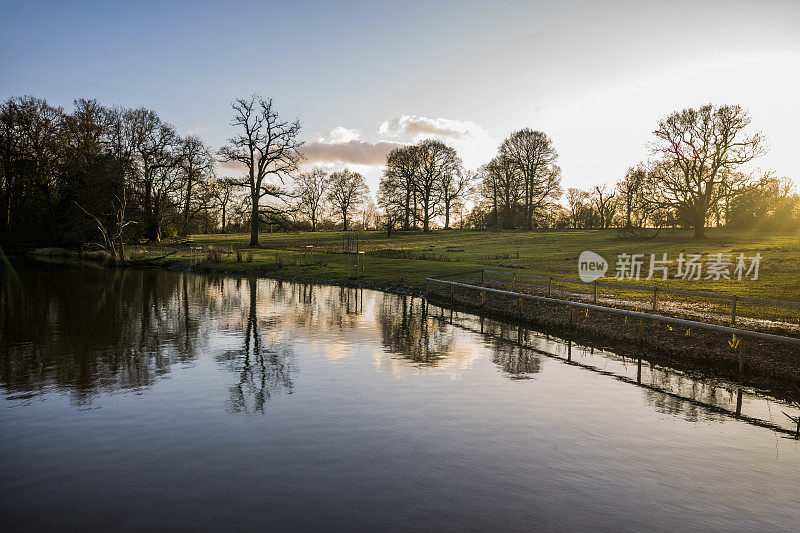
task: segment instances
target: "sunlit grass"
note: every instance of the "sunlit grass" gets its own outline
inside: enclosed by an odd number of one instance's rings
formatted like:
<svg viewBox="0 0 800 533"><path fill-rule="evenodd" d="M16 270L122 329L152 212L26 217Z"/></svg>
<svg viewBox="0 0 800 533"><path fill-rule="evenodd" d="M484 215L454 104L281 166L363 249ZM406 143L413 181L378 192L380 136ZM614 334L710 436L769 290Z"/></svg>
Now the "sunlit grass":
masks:
<svg viewBox="0 0 800 533"><path fill-rule="evenodd" d="M718 280L704 279L693 281L679 279L638 281L642 284L655 284L698 291L731 293L745 296L800 301L800 234L761 234L710 228L706 241L694 241L690 231L669 230L650 240L621 239L617 231L568 230L564 231L502 231L460 230L423 232L394 232L390 238L383 232L372 231L359 233L359 249L366 252L365 279L375 285L421 289L426 277L484 268L569 277L576 277L578 256L583 250L591 250L605 257L611 267L605 279L613 278L617 253L667 254L669 259L676 259L679 253L722 253L754 255L758 252L763 256L758 280ZM249 234L192 235L193 246L214 247L252 253L252 262L237 262L235 253L224 255L221 261L207 268L235 272L251 272L318 281L344 281L347 277L347 255L342 253L342 232L298 232L260 235L260 248L248 248ZM308 245L313 245L313 265L301 266L301 250ZM180 251L163 262L186 261L190 255L186 248Z"/></svg>

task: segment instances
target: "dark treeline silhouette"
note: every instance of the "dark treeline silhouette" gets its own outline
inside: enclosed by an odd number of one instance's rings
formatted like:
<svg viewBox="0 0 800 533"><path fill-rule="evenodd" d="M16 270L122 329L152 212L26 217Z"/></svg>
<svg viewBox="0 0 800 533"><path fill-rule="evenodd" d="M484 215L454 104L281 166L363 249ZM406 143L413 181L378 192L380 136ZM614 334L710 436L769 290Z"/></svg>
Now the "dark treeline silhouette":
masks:
<svg viewBox="0 0 800 533"><path fill-rule="evenodd" d="M121 255L124 241L144 239L153 242L191 232L212 231L219 228L217 211L226 210L230 202L230 181L215 179L213 153L199 138L191 135L181 136L153 111L146 109L107 108L92 100L75 100L72 112L49 105L45 100L31 97L8 98L0 104L0 240L3 244L75 246L95 241L112 253Z"/></svg>

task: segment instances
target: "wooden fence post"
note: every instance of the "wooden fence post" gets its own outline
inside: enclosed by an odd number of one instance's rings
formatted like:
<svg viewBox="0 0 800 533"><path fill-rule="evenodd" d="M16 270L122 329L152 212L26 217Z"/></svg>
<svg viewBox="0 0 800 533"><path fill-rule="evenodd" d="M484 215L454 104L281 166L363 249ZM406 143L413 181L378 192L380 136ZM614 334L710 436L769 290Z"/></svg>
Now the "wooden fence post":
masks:
<svg viewBox="0 0 800 533"><path fill-rule="evenodd" d="M739 374L743 374L745 370L745 354L740 341L737 345L738 358L739 368Z"/></svg>
<svg viewBox="0 0 800 533"><path fill-rule="evenodd" d="M736 411L735 413L737 417L741 415L741 412L743 396L741 386L737 391L737 396Z"/></svg>
<svg viewBox="0 0 800 533"><path fill-rule="evenodd" d="M520 319L522 318L523 302L523 298L521 294L518 299L518 314Z"/></svg>
<svg viewBox="0 0 800 533"><path fill-rule="evenodd" d="M569 328L571 331L573 324L573 307L571 306L569 306Z"/></svg>
<svg viewBox="0 0 800 533"><path fill-rule="evenodd" d="M511 290L512 292L515 291L516 273L512 273L512 277Z"/></svg>
<svg viewBox="0 0 800 533"><path fill-rule="evenodd" d="M451 284L450 287L450 293L451 301L451 305L454 304L455 300L454 299L454 285Z"/></svg>
<svg viewBox="0 0 800 533"><path fill-rule="evenodd" d="M643 317L640 317L639 321L638 330L638 344L640 347L643 343L643 335L644 321Z"/></svg>
<svg viewBox="0 0 800 533"><path fill-rule="evenodd" d="M481 272L481 285L484 285L485 283L485 269L482 269Z"/></svg>
<svg viewBox="0 0 800 533"><path fill-rule="evenodd" d="M653 314L657 314L658 298L658 287L654 287L653 292Z"/></svg>
<svg viewBox="0 0 800 533"><path fill-rule="evenodd" d="M487 291L483 290L480 292L481 298L481 307L484 308L485 308L485 296L486 292Z"/></svg>

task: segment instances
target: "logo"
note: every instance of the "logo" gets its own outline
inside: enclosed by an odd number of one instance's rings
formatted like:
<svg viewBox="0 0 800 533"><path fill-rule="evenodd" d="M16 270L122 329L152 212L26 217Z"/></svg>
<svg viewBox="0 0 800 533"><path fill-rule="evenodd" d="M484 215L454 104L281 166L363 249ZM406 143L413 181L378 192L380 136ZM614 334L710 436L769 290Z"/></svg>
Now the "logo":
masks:
<svg viewBox="0 0 800 533"><path fill-rule="evenodd" d="M603 257L591 251L583 251L580 255L578 261L578 271L580 279L584 282L592 282L605 275L608 269L608 263Z"/></svg>

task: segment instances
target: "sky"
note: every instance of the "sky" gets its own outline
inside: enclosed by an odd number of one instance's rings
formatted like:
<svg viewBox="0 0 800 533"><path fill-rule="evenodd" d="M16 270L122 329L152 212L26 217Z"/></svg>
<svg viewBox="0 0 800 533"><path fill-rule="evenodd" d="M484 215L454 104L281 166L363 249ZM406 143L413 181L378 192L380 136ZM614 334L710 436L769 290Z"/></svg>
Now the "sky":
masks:
<svg viewBox="0 0 800 533"><path fill-rule="evenodd" d="M233 134L231 100L254 93L272 97L280 115L301 120L306 164L362 171L374 195L385 155L393 146L435 137L455 147L469 170L487 162L510 132L526 127L544 131L553 139L563 171L563 187L589 188L598 183L614 183L630 167L649 156L648 145L659 120L680 109L707 104L739 104L749 110L753 128L766 134L769 152L752 167L800 180L800 105L800 0L510 1L235 2L45 2L0 0L0 98L30 94L70 110L74 98L93 98L106 105L152 108L181 133L195 133L216 149Z"/></svg>

